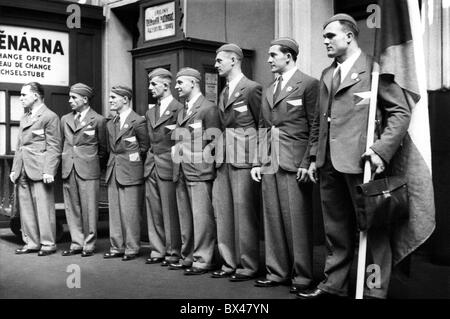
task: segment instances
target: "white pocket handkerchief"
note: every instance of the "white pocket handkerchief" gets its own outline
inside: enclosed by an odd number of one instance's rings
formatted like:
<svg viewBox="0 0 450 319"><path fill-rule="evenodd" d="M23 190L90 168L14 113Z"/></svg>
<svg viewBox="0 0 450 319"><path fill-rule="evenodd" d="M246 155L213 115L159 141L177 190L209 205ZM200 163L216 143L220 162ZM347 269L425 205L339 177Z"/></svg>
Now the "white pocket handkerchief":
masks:
<svg viewBox="0 0 450 319"><path fill-rule="evenodd" d="M40 129L32 131L33 134L38 135L44 135L44 129Z"/></svg>
<svg viewBox="0 0 450 319"><path fill-rule="evenodd" d="M129 154L129 160L133 162L138 161L140 161L140 156L138 152L133 153Z"/></svg>
<svg viewBox="0 0 450 319"><path fill-rule="evenodd" d="M234 106L236 106L244 103L246 101L242 100L241 101L233 103Z"/></svg>
<svg viewBox="0 0 450 319"><path fill-rule="evenodd" d="M169 130L174 130L176 128L176 124L172 124L174 125L170 125L164 126Z"/></svg>
<svg viewBox="0 0 450 319"><path fill-rule="evenodd" d="M95 134L95 130L86 130L85 132L84 130L84 134L91 136L93 136Z"/></svg>
<svg viewBox="0 0 450 319"><path fill-rule="evenodd" d="M247 105L242 105L244 106L236 107L233 109L236 111L242 113L247 111L248 109Z"/></svg>
<svg viewBox="0 0 450 319"><path fill-rule="evenodd" d="M293 100L287 101L287 103L292 105L293 106L302 106L302 99L295 99L297 100Z"/></svg>
<svg viewBox="0 0 450 319"><path fill-rule="evenodd" d="M203 122L199 121L192 124L190 124L188 125L194 129L202 128L202 123Z"/></svg>
<svg viewBox="0 0 450 319"><path fill-rule="evenodd" d="M151 109L155 107L155 104L148 104L148 109Z"/></svg>
<svg viewBox="0 0 450 319"><path fill-rule="evenodd" d="M135 136L131 136L133 137L124 138L124 140L132 143L137 141Z"/></svg>
<svg viewBox="0 0 450 319"><path fill-rule="evenodd" d="M93 129L93 126L91 125L89 125L85 128L89 129Z"/></svg>

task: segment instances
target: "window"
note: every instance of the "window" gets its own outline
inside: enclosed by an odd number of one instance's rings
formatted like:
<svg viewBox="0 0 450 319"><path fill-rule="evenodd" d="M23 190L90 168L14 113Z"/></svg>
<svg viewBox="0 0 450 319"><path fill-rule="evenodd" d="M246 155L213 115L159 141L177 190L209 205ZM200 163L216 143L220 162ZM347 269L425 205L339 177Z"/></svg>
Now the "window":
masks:
<svg viewBox="0 0 450 319"><path fill-rule="evenodd" d="M12 155L15 150L19 131L20 119L23 114L23 109L20 103L19 97L20 97L19 92L11 91L0 91L0 155Z"/></svg>

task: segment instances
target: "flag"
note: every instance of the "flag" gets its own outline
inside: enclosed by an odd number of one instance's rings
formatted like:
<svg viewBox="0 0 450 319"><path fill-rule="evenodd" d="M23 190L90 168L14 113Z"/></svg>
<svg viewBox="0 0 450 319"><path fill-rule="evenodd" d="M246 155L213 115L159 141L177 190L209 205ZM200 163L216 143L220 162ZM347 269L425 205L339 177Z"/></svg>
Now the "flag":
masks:
<svg viewBox="0 0 450 319"><path fill-rule="evenodd" d="M435 229L435 215L434 196L432 180L431 153L426 78L422 33L422 26L419 7L417 0L378 0L381 16L380 27L376 29L375 44L375 56L380 67L380 76L387 75L393 76L393 79L403 90L411 110L411 121L402 146L391 162L391 168L393 175L404 176L407 182L409 195L409 220L395 229L392 242L393 248L393 260L394 266L415 250L428 239Z"/></svg>

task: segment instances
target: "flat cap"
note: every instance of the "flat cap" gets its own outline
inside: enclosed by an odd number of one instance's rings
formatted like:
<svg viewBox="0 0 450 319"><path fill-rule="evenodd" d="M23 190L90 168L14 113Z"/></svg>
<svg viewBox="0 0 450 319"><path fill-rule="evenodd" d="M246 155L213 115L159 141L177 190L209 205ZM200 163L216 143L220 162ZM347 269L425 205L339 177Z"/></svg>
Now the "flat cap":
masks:
<svg viewBox="0 0 450 319"><path fill-rule="evenodd" d="M94 92L92 88L87 85L83 83L75 83L77 84L73 84L70 88L70 92L74 93L90 98L94 96Z"/></svg>
<svg viewBox="0 0 450 319"><path fill-rule="evenodd" d="M233 43L223 44L218 50L217 48L216 53L218 53L222 51L227 51L236 53L239 58L242 59L243 59L244 56L241 48L237 45Z"/></svg>
<svg viewBox="0 0 450 319"><path fill-rule="evenodd" d="M168 77L172 78L172 73L166 69L162 68L156 68L148 75L149 79L151 79L158 76Z"/></svg>
<svg viewBox="0 0 450 319"><path fill-rule="evenodd" d="M113 86L110 91L121 96L127 96L131 101L132 95L132 91L129 87L118 85L120 86Z"/></svg>
<svg viewBox="0 0 450 319"><path fill-rule="evenodd" d="M299 46L297 42L293 39L288 37L280 37L280 38L273 40L270 44L272 45L270 46L277 45L282 45L291 49L298 55L299 51Z"/></svg>
<svg viewBox="0 0 450 319"><path fill-rule="evenodd" d="M199 71L195 69L189 67L185 67L185 68L180 69L176 76L177 78L183 76L188 76L196 78L199 81L201 81L201 75Z"/></svg>
<svg viewBox="0 0 450 319"><path fill-rule="evenodd" d="M330 18L324 23L323 28L324 28L329 24L332 22L337 21L346 21L352 24L357 31L358 32L359 32L359 28L358 28L356 20L351 16L347 14L342 13L334 15Z"/></svg>

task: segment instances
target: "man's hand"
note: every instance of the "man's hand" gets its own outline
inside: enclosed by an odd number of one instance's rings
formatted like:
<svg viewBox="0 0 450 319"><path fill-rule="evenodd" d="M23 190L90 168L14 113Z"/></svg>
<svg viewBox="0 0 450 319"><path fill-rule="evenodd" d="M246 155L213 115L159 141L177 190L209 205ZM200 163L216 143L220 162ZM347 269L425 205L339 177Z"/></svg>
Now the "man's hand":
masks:
<svg viewBox="0 0 450 319"><path fill-rule="evenodd" d="M49 184L54 182L54 177L51 175L47 174L43 174L43 181L45 184Z"/></svg>
<svg viewBox="0 0 450 319"><path fill-rule="evenodd" d="M317 183L318 179L317 173L316 164L315 162L311 162L308 170L308 174L309 178L313 183Z"/></svg>
<svg viewBox="0 0 450 319"><path fill-rule="evenodd" d="M309 181L308 170L304 168L299 168L298 167L297 176L296 178L298 182L307 182Z"/></svg>
<svg viewBox="0 0 450 319"><path fill-rule="evenodd" d="M261 181L261 167L253 167L251 170L251 176L254 181L259 182Z"/></svg>
<svg viewBox="0 0 450 319"><path fill-rule="evenodd" d="M12 171L9 176L10 179L12 183L14 183L15 177L15 172Z"/></svg>
<svg viewBox="0 0 450 319"><path fill-rule="evenodd" d="M384 160L383 162L382 158L371 149L370 149L362 155L362 157L365 161L365 159L369 159L371 164L371 167L372 171L375 171L375 174L379 174L383 172L385 169Z"/></svg>

